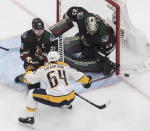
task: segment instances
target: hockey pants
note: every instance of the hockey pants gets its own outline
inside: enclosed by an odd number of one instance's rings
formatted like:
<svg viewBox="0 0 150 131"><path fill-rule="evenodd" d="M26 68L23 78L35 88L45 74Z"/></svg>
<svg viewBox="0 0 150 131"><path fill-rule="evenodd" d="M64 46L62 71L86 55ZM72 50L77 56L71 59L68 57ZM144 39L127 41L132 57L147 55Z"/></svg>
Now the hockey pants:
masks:
<svg viewBox="0 0 150 131"><path fill-rule="evenodd" d="M73 91L70 93L66 95L62 96L57 96L49 95L47 94L45 89L37 88L39 89L32 89L29 91L28 98L27 107L35 109L36 107L37 109L37 104L38 102L44 104L54 107L60 107L66 105L70 105L73 100L74 100L75 96L75 92Z"/></svg>

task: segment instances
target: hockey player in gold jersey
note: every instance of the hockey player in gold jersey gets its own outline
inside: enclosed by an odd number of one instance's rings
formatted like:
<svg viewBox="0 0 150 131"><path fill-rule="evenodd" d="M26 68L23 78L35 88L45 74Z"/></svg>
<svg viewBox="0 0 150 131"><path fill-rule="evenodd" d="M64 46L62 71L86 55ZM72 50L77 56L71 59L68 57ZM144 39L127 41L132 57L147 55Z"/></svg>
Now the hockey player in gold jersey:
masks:
<svg viewBox="0 0 150 131"><path fill-rule="evenodd" d="M37 108L38 102L54 107L63 107L65 106L70 109L72 108L71 102L72 103L75 97L75 92L72 86L69 82L74 81L82 83L85 88L89 88L91 85L92 76L85 76L83 73L76 70L72 68L67 64L59 61L60 56L58 52L54 51L52 51L47 55L48 63L48 64L39 68L37 71L28 71L25 75L25 77L26 83L30 84L34 84L39 82L44 84L45 86L35 89L31 89L28 94L28 96L26 108L26 115L25 117L21 117L18 119L20 124L30 125L34 124L34 114Z"/></svg>

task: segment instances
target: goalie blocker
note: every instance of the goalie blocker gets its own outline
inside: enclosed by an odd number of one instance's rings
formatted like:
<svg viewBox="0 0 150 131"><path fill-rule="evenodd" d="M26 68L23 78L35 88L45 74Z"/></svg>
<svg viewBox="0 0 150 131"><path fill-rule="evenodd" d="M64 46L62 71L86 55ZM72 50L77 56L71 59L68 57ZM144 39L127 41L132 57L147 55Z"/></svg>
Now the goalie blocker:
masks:
<svg viewBox="0 0 150 131"><path fill-rule="evenodd" d="M56 24L49 28L49 29L54 36L57 37L61 35L73 27L74 25L70 19L68 18L70 17L66 17L64 18Z"/></svg>

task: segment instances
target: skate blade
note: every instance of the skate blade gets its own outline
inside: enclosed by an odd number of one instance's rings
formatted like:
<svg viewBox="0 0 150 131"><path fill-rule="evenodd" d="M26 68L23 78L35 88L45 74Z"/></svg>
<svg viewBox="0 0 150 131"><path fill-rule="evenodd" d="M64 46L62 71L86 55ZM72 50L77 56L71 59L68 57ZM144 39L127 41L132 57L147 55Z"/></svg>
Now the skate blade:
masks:
<svg viewBox="0 0 150 131"><path fill-rule="evenodd" d="M74 107L72 105L66 106L68 105L65 105L59 108L64 109L68 109L70 110Z"/></svg>
<svg viewBox="0 0 150 131"><path fill-rule="evenodd" d="M18 123L19 125L32 129L34 129L34 126L30 124L26 124L19 122Z"/></svg>

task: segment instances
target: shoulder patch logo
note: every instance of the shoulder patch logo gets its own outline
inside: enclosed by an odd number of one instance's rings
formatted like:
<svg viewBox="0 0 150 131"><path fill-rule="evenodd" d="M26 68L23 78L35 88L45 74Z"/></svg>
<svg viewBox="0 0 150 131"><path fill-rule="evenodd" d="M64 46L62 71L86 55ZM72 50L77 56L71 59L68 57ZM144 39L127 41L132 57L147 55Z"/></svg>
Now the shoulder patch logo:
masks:
<svg viewBox="0 0 150 131"><path fill-rule="evenodd" d="M101 41L102 42L107 42L109 38L109 36L107 35L103 35Z"/></svg>

